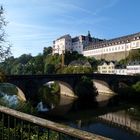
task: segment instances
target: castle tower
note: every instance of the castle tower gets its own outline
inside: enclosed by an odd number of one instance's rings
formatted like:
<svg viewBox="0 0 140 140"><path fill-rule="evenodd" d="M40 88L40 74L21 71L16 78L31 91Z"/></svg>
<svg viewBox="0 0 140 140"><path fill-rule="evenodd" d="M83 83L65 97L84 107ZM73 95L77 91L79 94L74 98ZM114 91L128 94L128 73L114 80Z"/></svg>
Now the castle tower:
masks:
<svg viewBox="0 0 140 140"><path fill-rule="evenodd" d="M88 37L91 38L91 35L89 30L88 33Z"/></svg>

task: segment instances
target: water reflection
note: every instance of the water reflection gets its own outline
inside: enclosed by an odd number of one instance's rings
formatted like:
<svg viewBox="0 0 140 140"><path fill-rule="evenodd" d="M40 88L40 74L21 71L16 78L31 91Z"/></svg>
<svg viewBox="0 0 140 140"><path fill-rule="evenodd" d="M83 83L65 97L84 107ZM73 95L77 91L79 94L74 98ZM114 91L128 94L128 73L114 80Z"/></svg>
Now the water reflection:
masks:
<svg viewBox="0 0 140 140"><path fill-rule="evenodd" d="M77 99L75 98L63 95L60 95L60 99L59 103L54 109L49 112L49 115L62 116L68 112L71 108L73 104L73 102Z"/></svg>
<svg viewBox="0 0 140 140"><path fill-rule="evenodd" d="M19 88L12 84L6 83L0 83L0 104L6 106L16 109L18 106L19 105L24 102L26 101L26 99L23 93Z"/></svg>
<svg viewBox="0 0 140 140"><path fill-rule="evenodd" d="M137 120L131 117L127 112L123 110L124 111L120 111L113 113L108 113L104 115L99 116L98 119L100 119L108 122L112 124L117 125L120 127L125 127L123 128L131 130L133 131L139 134L140 134L140 120Z"/></svg>
<svg viewBox="0 0 140 140"><path fill-rule="evenodd" d="M122 105L118 107L102 108L89 110L79 111L77 113L73 112L70 113L65 116L69 121L64 122L74 127L84 130L101 135L107 137L118 140L125 140L123 139L130 140L136 140L140 139L140 118L138 115L136 118L135 113L133 115L132 111L130 114L130 110L135 110L134 112L140 108L140 105L134 106L130 105Z"/></svg>
<svg viewBox="0 0 140 140"><path fill-rule="evenodd" d="M47 112L53 109L57 106L58 106L60 98L59 89L59 86L57 84L56 85L54 81L50 81L52 82L49 82L44 85L40 88L38 93L37 96L38 99L36 99L37 101L38 102L36 107L39 112ZM55 91L56 88L58 88L58 90Z"/></svg>
<svg viewBox="0 0 140 140"><path fill-rule="evenodd" d="M122 104L118 106L110 107L96 108L88 110L88 109L83 110L77 109L79 110L72 110L72 107L75 100L73 98L62 95L61 94L59 104L52 110L49 113L49 115L56 116L61 116L61 117L60 121L55 118L54 117L54 121L58 121L58 122L67 124L71 126L97 134L114 139L119 140L125 140L123 139L130 140L136 140L140 139L140 116L138 116L138 112L140 107L140 105L135 106L131 105L126 105ZM136 116L137 113L137 118Z"/></svg>

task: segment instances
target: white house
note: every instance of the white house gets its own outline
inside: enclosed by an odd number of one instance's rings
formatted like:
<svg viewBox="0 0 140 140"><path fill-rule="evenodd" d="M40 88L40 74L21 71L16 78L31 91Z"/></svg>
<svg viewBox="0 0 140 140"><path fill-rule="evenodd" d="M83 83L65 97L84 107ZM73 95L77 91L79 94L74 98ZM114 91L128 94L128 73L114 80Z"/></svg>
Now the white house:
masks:
<svg viewBox="0 0 140 140"><path fill-rule="evenodd" d="M127 74L130 75L140 74L140 61L136 61L129 63L126 68L127 68Z"/></svg>
<svg viewBox="0 0 140 140"><path fill-rule="evenodd" d="M104 74L114 74L115 72L115 62L112 61L110 62L105 61L101 63L98 67L98 72Z"/></svg>

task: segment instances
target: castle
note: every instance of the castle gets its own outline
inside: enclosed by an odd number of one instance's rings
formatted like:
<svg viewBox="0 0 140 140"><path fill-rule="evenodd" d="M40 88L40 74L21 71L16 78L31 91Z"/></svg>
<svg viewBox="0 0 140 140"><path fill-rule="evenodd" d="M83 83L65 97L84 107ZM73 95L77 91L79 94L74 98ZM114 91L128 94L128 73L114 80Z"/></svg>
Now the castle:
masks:
<svg viewBox="0 0 140 140"><path fill-rule="evenodd" d="M58 53L58 54L62 54L63 51L68 51L73 52L71 51L76 51L81 54L82 54L87 57L95 57L96 59L115 60L120 60L126 58L131 50L140 48L140 32L138 33L133 34L116 38L108 40L99 39L97 38L91 37L90 33L89 31L87 36L85 36L81 35L73 38L69 35L65 35L59 38L53 42L53 54Z"/></svg>

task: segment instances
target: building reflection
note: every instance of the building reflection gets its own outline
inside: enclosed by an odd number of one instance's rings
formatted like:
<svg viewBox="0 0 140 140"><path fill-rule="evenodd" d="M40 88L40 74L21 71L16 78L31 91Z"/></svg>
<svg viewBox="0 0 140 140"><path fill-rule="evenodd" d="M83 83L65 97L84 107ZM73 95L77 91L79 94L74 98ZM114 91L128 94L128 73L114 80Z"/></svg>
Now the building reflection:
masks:
<svg viewBox="0 0 140 140"><path fill-rule="evenodd" d="M127 113L125 112L127 111L118 111L120 112L110 113L103 115L99 116L98 119L100 119L104 121L106 121L112 124L113 126L113 124L118 126L123 127L126 129L128 129L137 133L140 134L140 120L137 120L135 119Z"/></svg>

